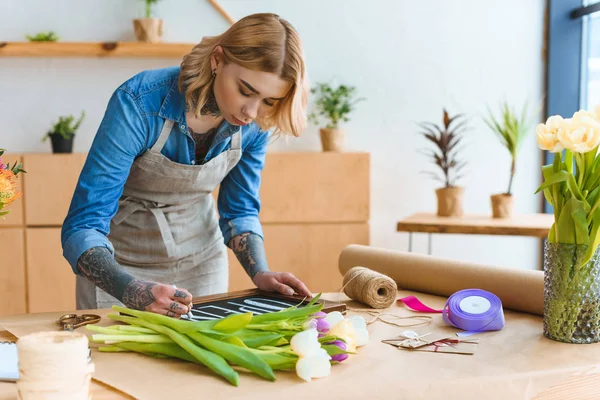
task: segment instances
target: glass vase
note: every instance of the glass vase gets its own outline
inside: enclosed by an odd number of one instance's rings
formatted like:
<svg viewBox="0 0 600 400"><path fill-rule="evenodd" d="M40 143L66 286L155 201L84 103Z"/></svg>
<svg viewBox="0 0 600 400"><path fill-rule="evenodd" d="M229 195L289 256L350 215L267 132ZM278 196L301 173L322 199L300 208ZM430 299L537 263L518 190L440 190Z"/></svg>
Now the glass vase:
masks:
<svg viewBox="0 0 600 400"><path fill-rule="evenodd" d="M587 250L587 245L582 245L555 243L546 242L545 247L544 274L544 302L543 331L545 336L554 340L570 343L594 343L600 341L600 262L598 248L588 264L580 265Z"/></svg>

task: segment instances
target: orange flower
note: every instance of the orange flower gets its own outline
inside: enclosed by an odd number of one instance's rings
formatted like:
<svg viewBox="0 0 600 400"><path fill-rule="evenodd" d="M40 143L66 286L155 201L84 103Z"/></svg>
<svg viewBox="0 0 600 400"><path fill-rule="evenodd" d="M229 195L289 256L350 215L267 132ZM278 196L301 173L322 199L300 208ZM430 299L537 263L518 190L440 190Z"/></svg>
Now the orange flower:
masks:
<svg viewBox="0 0 600 400"><path fill-rule="evenodd" d="M17 190L17 186L16 182L17 178L14 173L10 170L3 169L5 170L0 170L0 204L6 206L10 204L20 196L20 194Z"/></svg>

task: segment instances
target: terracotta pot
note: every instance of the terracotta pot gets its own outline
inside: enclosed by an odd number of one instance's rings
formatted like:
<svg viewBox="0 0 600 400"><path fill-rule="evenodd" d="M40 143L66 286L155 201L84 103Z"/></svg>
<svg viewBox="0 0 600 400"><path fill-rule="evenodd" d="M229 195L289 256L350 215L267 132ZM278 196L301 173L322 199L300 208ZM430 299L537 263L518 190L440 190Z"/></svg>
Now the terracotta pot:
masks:
<svg viewBox="0 0 600 400"><path fill-rule="evenodd" d="M463 200L464 188L460 187L445 187L436 190L437 200L437 215L443 217L459 217L463 215L462 202Z"/></svg>
<svg viewBox="0 0 600 400"><path fill-rule="evenodd" d="M320 130L320 134L323 151L343 152L344 146L344 133L341 129L336 129L322 128Z"/></svg>
<svg viewBox="0 0 600 400"><path fill-rule="evenodd" d="M491 196L491 201L493 213L493 218L510 218L513 213L514 200L513 196L502 193L503 194L496 194Z"/></svg>
<svg viewBox="0 0 600 400"><path fill-rule="evenodd" d="M162 41L163 29L163 20L156 18L143 18L139 19L133 19L134 30L137 40L141 42L152 43L158 43Z"/></svg>

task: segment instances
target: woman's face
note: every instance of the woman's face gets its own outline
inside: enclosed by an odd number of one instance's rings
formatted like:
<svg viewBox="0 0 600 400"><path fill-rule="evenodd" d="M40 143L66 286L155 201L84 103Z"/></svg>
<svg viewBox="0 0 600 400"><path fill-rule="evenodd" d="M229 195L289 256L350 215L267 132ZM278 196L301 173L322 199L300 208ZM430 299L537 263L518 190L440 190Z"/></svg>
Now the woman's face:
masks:
<svg viewBox="0 0 600 400"><path fill-rule="evenodd" d="M289 82L283 80L276 74L246 69L235 63L226 64L219 62L213 56L212 63L212 69L217 71L214 83L214 93L217 104L225 120L233 125L246 125L270 112L275 104L287 94L291 86Z"/></svg>

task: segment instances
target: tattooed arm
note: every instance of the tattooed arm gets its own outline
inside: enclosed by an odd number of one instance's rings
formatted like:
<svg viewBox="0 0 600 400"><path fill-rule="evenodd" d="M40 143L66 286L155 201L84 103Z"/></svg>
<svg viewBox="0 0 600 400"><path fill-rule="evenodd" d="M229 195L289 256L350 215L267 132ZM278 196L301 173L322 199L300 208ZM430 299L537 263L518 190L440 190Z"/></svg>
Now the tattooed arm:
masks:
<svg viewBox="0 0 600 400"><path fill-rule="evenodd" d="M144 281L136 279L125 271L117 262L110 251L105 247L93 247L82 254L78 260L77 266L79 271L94 284L120 301L129 308L154 312L173 317L177 317L188 312L191 296L187 291L180 289L175 289L170 286L154 282Z"/></svg>
<svg viewBox="0 0 600 400"><path fill-rule="evenodd" d="M232 237L229 246L232 250L250 278L253 279L260 272L269 271L267 263L263 240L259 235L248 232Z"/></svg>
<svg viewBox="0 0 600 400"><path fill-rule="evenodd" d="M311 293L301 281L289 273L273 272L269 271L267 263L263 239L258 235L250 232L246 232L233 237L230 241L228 245L232 250L250 278L259 289L267 291L276 291L283 294L291 295L295 292L301 295L311 297Z"/></svg>

